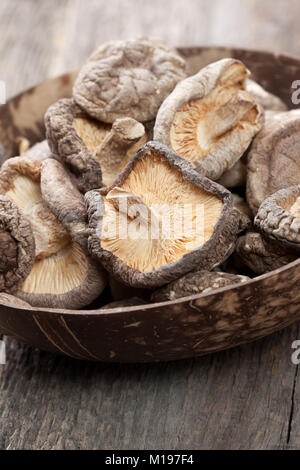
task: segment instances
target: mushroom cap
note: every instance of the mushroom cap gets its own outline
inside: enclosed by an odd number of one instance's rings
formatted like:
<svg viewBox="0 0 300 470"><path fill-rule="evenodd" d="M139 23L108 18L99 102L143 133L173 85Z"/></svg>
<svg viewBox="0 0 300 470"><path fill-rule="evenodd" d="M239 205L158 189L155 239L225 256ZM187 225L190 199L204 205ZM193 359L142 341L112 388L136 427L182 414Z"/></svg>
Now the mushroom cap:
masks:
<svg viewBox="0 0 300 470"><path fill-rule="evenodd" d="M21 156L7 160L0 174L0 193L10 198L24 216L28 218L35 242L35 258L26 276L13 294L28 302L31 306L61 308L80 308L92 302L102 291L106 284L106 277L102 269L84 253L84 251L77 243L73 242L70 236L63 226L51 211L42 197L40 182L42 162ZM52 159L46 160L54 165L59 163Z"/></svg>
<svg viewBox="0 0 300 470"><path fill-rule="evenodd" d="M233 209L231 193L226 189L195 172L192 166L165 146L157 142L150 142L141 148L110 188L90 192L84 195L88 209L90 236L89 241L90 251L116 279L131 286L151 288L165 284L197 267L210 269L230 255L238 232L245 228L237 211Z"/></svg>
<svg viewBox="0 0 300 470"><path fill-rule="evenodd" d="M266 112L266 119L264 127L254 139L248 154L247 189L247 200L255 216L260 205L268 196L281 189L300 184L300 165L299 161L300 145L300 110L293 110L280 113Z"/></svg>
<svg viewBox="0 0 300 470"><path fill-rule="evenodd" d="M33 235L29 221L22 214L16 205L6 196L0 195L0 252L1 256L0 265L0 291L11 291L21 284L30 272L34 263L35 253L35 244Z"/></svg>
<svg viewBox="0 0 300 470"><path fill-rule="evenodd" d="M287 106L281 99L275 95L265 90L263 87L253 80L247 78L246 83L246 91L250 93L254 97L256 101L262 108L266 110L279 111L287 111Z"/></svg>
<svg viewBox="0 0 300 470"><path fill-rule="evenodd" d="M96 150L103 140L110 129L105 124L94 121L87 116L75 103L73 99L66 98L58 101L49 107L45 115L46 136L51 150L66 166L75 175L77 186L82 193L95 188L102 187L102 176L100 166L95 156Z"/></svg>
<svg viewBox="0 0 300 470"><path fill-rule="evenodd" d="M262 234L255 232L249 232L238 238L236 245L236 252L238 256L243 262L247 266L255 273L260 275L271 271L281 267L298 258L298 254L289 248L282 246L278 243L263 237Z"/></svg>
<svg viewBox="0 0 300 470"><path fill-rule="evenodd" d="M155 118L159 106L173 89L177 82L186 77L185 66L185 61L176 51L161 41L145 38L122 41L113 41L100 46L90 57L80 71L73 89L73 95L76 102L91 116L104 122L111 123L118 118L128 116L142 122L148 121Z"/></svg>
<svg viewBox="0 0 300 470"><path fill-rule="evenodd" d="M243 155L255 134L261 129L263 122L263 109L257 104L252 96L245 91L245 80L249 73L244 64L238 60L228 58L212 63L201 70L197 74L179 82L173 91L162 104L158 112L154 129L154 139L159 141L170 147L181 156L190 161L199 172L214 180L219 179L225 171L229 170Z"/></svg>
<svg viewBox="0 0 300 470"><path fill-rule="evenodd" d="M71 236L73 240L77 242L87 252L87 239L88 235L87 216L87 211L85 205L83 196L73 183L70 175L61 163L52 159L48 159L43 162L41 169L41 188L42 196L47 205Z"/></svg>
<svg viewBox="0 0 300 470"><path fill-rule="evenodd" d="M188 273L180 278L158 289L151 294L151 302L158 302L169 301L188 296L198 294L211 292L213 290L234 284L248 281L250 278L246 276L238 275L222 272L211 272L202 270Z"/></svg>
<svg viewBox="0 0 300 470"><path fill-rule="evenodd" d="M298 185L280 190L270 196L262 203L254 220L254 225L267 236L284 244L298 250L300 249L300 185Z"/></svg>

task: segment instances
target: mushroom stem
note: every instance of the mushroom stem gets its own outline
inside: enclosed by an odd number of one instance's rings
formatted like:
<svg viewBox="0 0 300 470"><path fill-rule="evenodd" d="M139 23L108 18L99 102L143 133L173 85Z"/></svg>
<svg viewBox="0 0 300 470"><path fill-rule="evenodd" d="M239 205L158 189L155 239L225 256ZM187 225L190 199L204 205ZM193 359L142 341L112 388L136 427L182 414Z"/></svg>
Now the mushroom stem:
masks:
<svg viewBox="0 0 300 470"><path fill-rule="evenodd" d="M250 111L253 106L253 98L243 91L239 91L231 97L231 99L219 107L208 113L205 119L205 126L208 131L208 135L210 135L211 140L214 140L227 132L237 125L243 118L248 111Z"/></svg>
<svg viewBox="0 0 300 470"><path fill-rule="evenodd" d="M159 234L161 234L162 226L162 222L160 216L150 207L145 204L140 197L131 192L125 190L122 188L116 187L109 191L106 197L107 200L112 203L115 208L121 213L125 214L130 220L134 220L139 221L141 225L148 227L148 233L150 232L152 238L159 238Z"/></svg>
<svg viewBox="0 0 300 470"><path fill-rule="evenodd" d="M134 119L130 118L120 118L115 121L110 132L109 133L98 148L96 152L96 159L100 162L102 171L103 182L107 185L111 184L120 171L120 166L129 148L140 140L145 134L145 129L143 125Z"/></svg>

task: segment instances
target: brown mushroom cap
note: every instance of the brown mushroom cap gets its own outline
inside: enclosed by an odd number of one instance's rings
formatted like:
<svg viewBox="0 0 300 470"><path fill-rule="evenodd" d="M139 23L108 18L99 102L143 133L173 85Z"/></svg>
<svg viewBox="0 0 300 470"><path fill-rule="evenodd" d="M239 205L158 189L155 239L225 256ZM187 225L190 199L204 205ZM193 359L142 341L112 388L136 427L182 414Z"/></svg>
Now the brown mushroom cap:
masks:
<svg viewBox="0 0 300 470"><path fill-rule="evenodd" d="M247 188L247 200L255 216L260 205L268 196L281 189L300 184L300 162L299 158L300 148L300 109L281 113L267 112L265 125L261 131L255 138L252 144L248 157Z"/></svg>
<svg viewBox="0 0 300 470"><path fill-rule="evenodd" d="M175 89L165 100L158 111L154 129L154 139L159 141L170 147L181 156L190 161L197 170L204 175L214 180L219 179L225 171L229 170L243 155L255 134L261 129L263 122L263 111L250 94L245 91L245 80L249 73L245 66L240 61L233 59L224 59L206 66L198 73L178 83Z"/></svg>
<svg viewBox="0 0 300 470"><path fill-rule="evenodd" d="M90 119L75 103L73 99L62 99L49 107L45 115L46 136L51 150L66 166L75 176L78 188L83 193L91 189L102 187L102 177L100 165L95 157L95 153L98 147L104 139L110 128L103 124Z"/></svg>
<svg viewBox="0 0 300 470"><path fill-rule="evenodd" d="M169 301L188 296L198 294L211 292L213 290L231 285L248 281L250 278L246 276L231 274L223 272L211 272L203 270L198 270L200 271L191 272L153 292L151 296L151 302L158 302Z"/></svg>
<svg viewBox="0 0 300 470"><path fill-rule="evenodd" d="M294 252L289 248L282 246L278 243L263 237L260 233L252 232L248 232L248 233L238 238L236 246L236 252L238 256L243 262L247 266L255 273L260 275L271 271L281 267L293 261L298 258L298 254Z"/></svg>
<svg viewBox="0 0 300 470"><path fill-rule="evenodd" d="M29 219L35 243L35 258L32 268L18 289L15 294L33 306L60 308L79 308L85 306L97 297L105 287L106 281L102 271L86 256L83 250L77 243L73 242L70 236L43 200L40 185L41 161L20 157L8 159L0 173L0 192L11 199L21 212ZM48 160L56 164L55 160Z"/></svg>
<svg viewBox="0 0 300 470"><path fill-rule="evenodd" d="M88 114L101 121L111 123L121 117L131 117L141 122L145 122L154 119L161 103L173 89L177 82L186 77L184 60L176 51L160 41L145 38L122 41L113 41L100 46L90 57L79 73L73 89L73 95L75 100Z"/></svg>
<svg viewBox="0 0 300 470"><path fill-rule="evenodd" d="M291 187L287 188L278 191L266 199L261 205L255 218L254 222L255 226L267 236L295 249L300 250L300 185Z"/></svg>
<svg viewBox="0 0 300 470"><path fill-rule="evenodd" d="M0 195L0 291L9 291L13 290L20 284L21 284L30 272L34 263L35 253L35 246L34 239L30 224L17 207L7 196Z"/></svg>
<svg viewBox="0 0 300 470"><path fill-rule="evenodd" d="M110 188L89 192L85 196L88 209L90 234L89 239L89 248L92 254L100 260L104 267L123 283L136 287L153 287L162 285L175 279L198 266L210 269L229 256L238 232L242 229L241 219L232 206L232 196L226 189L195 172L190 164L176 155L168 148L157 142L151 142L142 147Z"/></svg>
<svg viewBox="0 0 300 470"><path fill-rule="evenodd" d="M260 85L256 82L250 79L246 79L246 91L250 93L255 99L255 100L260 106L266 110L281 111L287 111L287 106L281 99L275 95L267 91Z"/></svg>

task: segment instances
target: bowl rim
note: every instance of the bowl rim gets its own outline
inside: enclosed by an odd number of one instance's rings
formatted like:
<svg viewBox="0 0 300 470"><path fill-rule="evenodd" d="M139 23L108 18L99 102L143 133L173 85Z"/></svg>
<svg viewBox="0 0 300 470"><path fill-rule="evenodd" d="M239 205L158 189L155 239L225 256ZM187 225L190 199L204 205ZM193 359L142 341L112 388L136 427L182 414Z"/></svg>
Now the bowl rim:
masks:
<svg viewBox="0 0 300 470"><path fill-rule="evenodd" d="M239 289L249 285L257 283L263 280L268 279L300 264L300 256L299 258L281 267L238 284L234 284L216 289L209 292L182 297L173 300L160 302L148 303L142 305L118 307L107 309L100 308L88 310L80 309L62 309L42 307L22 306L4 300L0 300L0 306L11 308L25 312L29 314L33 311L35 312L60 314L78 316L93 316L97 315L101 316L135 312L140 311L146 311L163 307L171 306L209 297L235 289ZM192 55L198 53L202 50L214 50L227 51L232 50L236 52L247 53L256 53L270 56L275 59L286 59L294 61L300 68L300 57L289 53L273 51L262 49L238 47L233 46L209 45L204 45L198 46L179 46L175 48L180 52ZM78 72L80 68L76 68L59 75L48 78L20 92L9 98L5 104L5 107L25 93L29 93L41 84L62 78Z"/></svg>

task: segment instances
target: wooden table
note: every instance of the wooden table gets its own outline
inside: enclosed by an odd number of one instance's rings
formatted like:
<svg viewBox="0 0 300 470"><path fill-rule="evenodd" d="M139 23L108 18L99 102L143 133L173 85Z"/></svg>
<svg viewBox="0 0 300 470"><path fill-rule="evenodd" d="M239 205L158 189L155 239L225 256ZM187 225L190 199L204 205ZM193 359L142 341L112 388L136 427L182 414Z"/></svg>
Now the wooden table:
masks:
<svg viewBox="0 0 300 470"><path fill-rule="evenodd" d="M55 356L30 348L7 337L7 365L0 367L0 449L282 449L300 448L300 412L299 403L300 387L297 367L291 363L291 342L300 337L299 326L295 325L258 342L199 359L150 365L115 365L86 363ZM0 79L6 81L9 96L48 77L54 76L79 65L98 44L108 40L143 35L157 36L175 45L225 44L284 51L296 54L300 52L299 0L267 0L162 0L143 1L139 0L42 0L0 0Z"/></svg>

